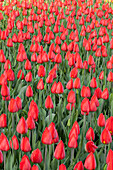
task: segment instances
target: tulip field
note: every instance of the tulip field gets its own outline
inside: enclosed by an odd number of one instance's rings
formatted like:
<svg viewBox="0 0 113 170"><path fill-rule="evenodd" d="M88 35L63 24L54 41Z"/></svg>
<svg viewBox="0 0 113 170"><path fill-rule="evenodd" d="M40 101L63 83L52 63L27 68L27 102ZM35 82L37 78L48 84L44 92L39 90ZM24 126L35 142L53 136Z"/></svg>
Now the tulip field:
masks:
<svg viewBox="0 0 113 170"><path fill-rule="evenodd" d="M113 170L113 92L113 0L55 0L51 1L37 0L0 0L0 170Z"/></svg>

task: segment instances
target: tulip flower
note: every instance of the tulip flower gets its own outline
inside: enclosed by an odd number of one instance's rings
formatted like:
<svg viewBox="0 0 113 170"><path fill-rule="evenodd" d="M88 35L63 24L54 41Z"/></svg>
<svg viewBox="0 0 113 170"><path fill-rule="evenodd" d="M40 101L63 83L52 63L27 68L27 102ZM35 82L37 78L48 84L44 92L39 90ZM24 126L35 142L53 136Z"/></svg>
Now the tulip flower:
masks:
<svg viewBox="0 0 113 170"><path fill-rule="evenodd" d="M101 113L98 118L97 122L98 126L103 127L105 126L105 118L103 114Z"/></svg>
<svg viewBox="0 0 113 170"><path fill-rule="evenodd" d="M7 118L6 113L5 115L4 113L0 115L0 128L8 127L7 126Z"/></svg>
<svg viewBox="0 0 113 170"><path fill-rule="evenodd" d="M107 166L108 165L110 161L111 163L113 160L113 151L110 149L108 152L106 159Z"/></svg>
<svg viewBox="0 0 113 170"><path fill-rule="evenodd" d="M95 169L96 167L96 161L93 153L91 152L86 158L85 160L84 167L89 170L91 169Z"/></svg>
<svg viewBox="0 0 113 170"><path fill-rule="evenodd" d="M64 164L60 164L62 165L59 165L59 170L67 170L65 165ZM57 168L57 170L58 170L58 169Z"/></svg>
<svg viewBox="0 0 113 170"><path fill-rule="evenodd" d="M30 160L29 160L28 156L24 155L21 160L20 165L20 170L27 169L27 170L31 170Z"/></svg>
<svg viewBox="0 0 113 170"><path fill-rule="evenodd" d="M14 135L10 141L10 145L11 149L18 150L19 148L19 143L17 137Z"/></svg>
<svg viewBox="0 0 113 170"><path fill-rule="evenodd" d="M31 150L30 141L29 143L29 138L27 137L24 138L24 136L21 141L21 143L20 147L23 152L30 152Z"/></svg>
<svg viewBox="0 0 113 170"><path fill-rule="evenodd" d="M80 170L84 170L84 167L82 161L80 161L74 166L74 170L77 170L75 169Z"/></svg>
<svg viewBox="0 0 113 170"><path fill-rule="evenodd" d="M85 146L85 148L86 152L90 152L88 153L92 152L93 152L93 154L98 147L92 142L94 141L88 141Z"/></svg>
<svg viewBox="0 0 113 170"><path fill-rule="evenodd" d="M113 116L109 117L106 121L106 123L105 128L108 129L112 136L113 134L113 122L112 124L113 120Z"/></svg>
<svg viewBox="0 0 113 170"><path fill-rule="evenodd" d="M38 148L34 150L31 155L31 161L34 163L41 163L43 159L42 160L42 155L40 150Z"/></svg>
<svg viewBox="0 0 113 170"><path fill-rule="evenodd" d="M39 170L38 166L34 165L33 165L31 169L32 170Z"/></svg>
<svg viewBox="0 0 113 170"><path fill-rule="evenodd" d="M37 86L38 91L39 89L42 90L44 89L44 86L43 79L41 78L38 83Z"/></svg>
<svg viewBox="0 0 113 170"><path fill-rule="evenodd" d="M105 128L102 132L100 138L101 142L104 144L108 144L112 142L112 138L110 132Z"/></svg>
<svg viewBox="0 0 113 170"><path fill-rule="evenodd" d="M27 133L28 129L26 122L23 116L22 116L17 125L16 130L18 133L23 134Z"/></svg>
<svg viewBox="0 0 113 170"><path fill-rule="evenodd" d="M90 141L95 139L95 135L93 130L92 127L90 127L87 132L86 135L86 140L89 140Z"/></svg>
<svg viewBox="0 0 113 170"><path fill-rule="evenodd" d="M36 121L38 121L38 116L39 110L37 105L34 101L33 99L30 104L28 114L28 118L30 116Z"/></svg>

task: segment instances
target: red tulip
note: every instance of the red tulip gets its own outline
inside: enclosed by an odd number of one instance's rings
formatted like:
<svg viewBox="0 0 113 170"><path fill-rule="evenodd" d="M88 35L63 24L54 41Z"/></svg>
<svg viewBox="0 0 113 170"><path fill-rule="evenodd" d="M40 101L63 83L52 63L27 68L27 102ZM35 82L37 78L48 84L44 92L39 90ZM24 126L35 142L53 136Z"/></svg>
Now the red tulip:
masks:
<svg viewBox="0 0 113 170"><path fill-rule="evenodd" d="M7 118L6 113L5 115L4 113L0 115L0 128L8 127L7 126Z"/></svg>
<svg viewBox="0 0 113 170"><path fill-rule="evenodd" d="M18 133L23 134L27 133L28 130L26 122L23 116L22 116L17 125L16 130Z"/></svg>
<svg viewBox="0 0 113 170"><path fill-rule="evenodd" d="M38 91L39 89L42 90L44 89L44 86L43 79L41 78L38 83L37 86Z"/></svg>
<svg viewBox="0 0 113 170"><path fill-rule="evenodd" d="M94 141L88 141L85 146L85 148L86 152L90 152L88 153L92 152L93 152L93 154L98 147L92 142Z"/></svg>
<svg viewBox="0 0 113 170"><path fill-rule="evenodd" d="M72 137L69 138L68 144L68 147L73 148L77 148L78 146L77 139L75 135L74 134L70 136Z"/></svg>
<svg viewBox="0 0 113 170"><path fill-rule="evenodd" d="M97 97L98 99L101 98L101 94L102 92L100 88L96 88L98 89L95 89L94 93Z"/></svg>
<svg viewBox="0 0 113 170"><path fill-rule="evenodd" d="M4 52L1 48L0 53L0 61L1 63L5 63L6 62L6 58L4 54Z"/></svg>
<svg viewBox="0 0 113 170"><path fill-rule="evenodd" d="M55 81L52 86L51 88L51 92L54 93L56 93L56 89L57 85L56 81Z"/></svg>
<svg viewBox="0 0 113 170"><path fill-rule="evenodd" d="M0 138L0 150L4 151L8 151L10 148L9 142L7 138L4 134L5 133L1 133Z"/></svg>
<svg viewBox="0 0 113 170"><path fill-rule="evenodd" d="M107 100L109 97L109 93L107 88L105 88L101 94L101 98L105 100Z"/></svg>
<svg viewBox="0 0 113 170"><path fill-rule="evenodd" d="M78 73L78 71L76 67L75 67L71 70L70 75L71 78L76 78Z"/></svg>
<svg viewBox="0 0 113 170"><path fill-rule="evenodd" d="M38 69L38 72L37 73L39 77L44 77L46 73L45 67L42 65L40 65Z"/></svg>
<svg viewBox="0 0 113 170"><path fill-rule="evenodd" d="M12 150L12 146L14 150L18 150L19 148L19 143L17 137L14 135L10 141L10 146Z"/></svg>
<svg viewBox="0 0 113 170"><path fill-rule="evenodd" d="M7 72L7 80L10 81L14 81L15 80L15 76L13 70L12 69L8 69Z"/></svg>
<svg viewBox="0 0 113 170"><path fill-rule="evenodd" d="M1 95L4 97L6 97L10 95L9 89L6 84L3 84L1 88Z"/></svg>
<svg viewBox="0 0 113 170"><path fill-rule="evenodd" d="M16 100L13 98L12 98L9 103L8 108L9 112L12 112L13 113L18 111L18 106Z"/></svg>
<svg viewBox="0 0 113 170"><path fill-rule="evenodd" d="M51 133L52 138L53 142L54 143L58 143L59 139L58 133L55 127L55 125L52 121L51 123L48 127L48 129Z"/></svg>
<svg viewBox="0 0 113 170"><path fill-rule="evenodd" d="M90 141L95 139L94 129L93 131L92 127L90 127L87 132L86 135L86 140L89 140Z"/></svg>
<svg viewBox="0 0 113 170"><path fill-rule="evenodd" d="M30 85L29 85L26 90L26 96L28 97L32 97L33 95L33 91Z"/></svg>
<svg viewBox="0 0 113 170"><path fill-rule="evenodd" d="M31 70L32 69L31 64L31 62L27 59L24 66L25 70Z"/></svg>
<svg viewBox="0 0 113 170"><path fill-rule="evenodd" d="M111 161L108 163L107 170L109 170L113 169L113 161Z"/></svg>
<svg viewBox="0 0 113 170"><path fill-rule="evenodd" d="M29 116L26 121L28 129L33 130L31 129L35 129L35 124L34 120L32 116Z"/></svg>
<svg viewBox="0 0 113 170"><path fill-rule="evenodd" d="M21 110L22 108L22 103L21 98L17 96L15 99L17 103L18 110Z"/></svg>
<svg viewBox="0 0 113 170"><path fill-rule="evenodd" d="M82 89L81 90L81 96L84 97L90 97L91 95L91 93L90 88L83 85Z"/></svg>
<svg viewBox="0 0 113 170"><path fill-rule="evenodd" d="M81 87L80 78L77 77L74 82L73 84L73 88L78 89Z"/></svg>
<svg viewBox="0 0 113 170"><path fill-rule="evenodd" d="M32 170L39 170L38 166L34 165L33 165L31 169Z"/></svg>
<svg viewBox="0 0 113 170"><path fill-rule="evenodd" d="M73 89L73 79L70 79L67 84L66 87L68 90Z"/></svg>
<svg viewBox="0 0 113 170"><path fill-rule="evenodd" d="M63 86L61 82L59 82L57 83L56 92L58 94L60 94L64 92L64 90Z"/></svg>
<svg viewBox="0 0 113 170"><path fill-rule="evenodd" d="M34 101L33 99L30 104L28 113L28 117L31 116L36 122L38 120L38 116L39 110L37 105Z"/></svg>
<svg viewBox="0 0 113 170"><path fill-rule="evenodd" d="M32 80L32 75L31 70L30 73L29 71L25 77L25 81L27 82L31 82Z"/></svg>
<svg viewBox="0 0 113 170"><path fill-rule="evenodd" d="M106 121L106 123L105 128L108 129L112 136L113 134L113 116L109 117Z"/></svg>
<svg viewBox="0 0 113 170"><path fill-rule="evenodd" d="M81 103L81 111L88 113L87 112L89 113L90 109L90 104L89 99L85 98L84 98Z"/></svg>
<svg viewBox="0 0 113 170"><path fill-rule="evenodd" d="M106 163L108 164L110 164L108 163L113 161L113 151L110 149L108 152L106 159Z"/></svg>
<svg viewBox="0 0 113 170"><path fill-rule="evenodd" d="M47 96L45 103L45 107L48 109L52 109L54 107L53 104L52 100L50 96Z"/></svg>
<svg viewBox="0 0 113 170"><path fill-rule="evenodd" d="M38 148L34 150L31 155L31 161L34 163L41 163L43 159L42 160L42 155L40 150Z"/></svg>
<svg viewBox="0 0 113 170"><path fill-rule="evenodd" d="M50 145L54 142L53 141L51 133L47 127L46 127L42 135L41 143L42 142L44 144Z"/></svg>
<svg viewBox="0 0 113 170"><path fill-rule="evenodd" d="M62 165L59 165L59 170L67 170L65 165L64 164L60 164Z"/></svg>
<svg viewBox="0 0 113 170"><path fill-rule="evenodd" d="M95 88L97 87L97 84L96 79L97 78L93 77L90 83L90 87Z"/></svg>
<svg viewBox="0 0 113 170"><path fill-rule="evenodd" d="M102 132L100 138L101 142L104 144L108 144L112 142L112 138L110 132L105 128Z"/></svg>
<svg viewBox="0 0 113 170"><path fill-rule="evenodd" d="M84 167L82 161L80 161L74 166L74 170L84 170Z"/></svg>
<svg viewBox="0 0 113 170"><path fill-rule="evenodd" d="M21 160L20 165L20 170L31 170L30 160L29 160L28 156L24 155Z"/></svg>
<svg viewBox="0 0 113 170"><path fill-rule="evenodd" d="M98 118L97 122L98 126L103 127L105 126L105 116L101 113Z"/></svg>
<svg viewBox="0 0 113 170"><path fill-rule="evenodd" d="M84 167L89 170L97 168L96 167L96 161L93 153L91 152L86 158L85 160Z"/></svg>
<svg viewBox="0 0 113 170"><path fill-rule="evenodd" d="M67 98L68 103L75 103L76 101L75 96L75 92L72 90L71 90L68 95Z"/></svg>
<svg viewBox="0 0 113 170"><path fill-rule="evenodd" d="M63 140L61 140L56 147L54 153L54 157L57 159L61 160L65 158L65 152L64 145L62 141Z"/></svg>
<svg viewBox="0 0 113 170"><path fill-rule="evenodd" d="M7 77L3 74L1 74L0 79L0 85L5 85L3 84L7 85Z"/></svg>
<svg viewBox="0 0 113 170"><path fill-rule="evenodd" d="M24 138L24 136L21 141L21 143L20 147L23 152L30 152L31 150L30 141L29 143L29 138L27 137Z"/></svg>

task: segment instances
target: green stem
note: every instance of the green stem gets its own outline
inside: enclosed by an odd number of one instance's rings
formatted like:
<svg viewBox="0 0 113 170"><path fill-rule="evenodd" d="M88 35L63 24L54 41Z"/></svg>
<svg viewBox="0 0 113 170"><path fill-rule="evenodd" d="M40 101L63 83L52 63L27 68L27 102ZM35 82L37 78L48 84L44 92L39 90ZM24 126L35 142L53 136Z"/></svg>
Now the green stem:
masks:
<svg viewBox="0 0 113 170"><path fill-rule="evenodd" d="M47 149L47 145L45 145L45 153L44 166L44 170L46 170L46 161Z"/></svg>
<svg viewBox="0 0 113 170"><path fill-rule="evenodd" d="M74 148L72 148L71 151L71 165L74 157Z"/></svg>
<svg viewBox="0 0 113 170"><path fill-rule="evenodd" d="M6 152L4 150L4 170L6 170Z"/></svg>

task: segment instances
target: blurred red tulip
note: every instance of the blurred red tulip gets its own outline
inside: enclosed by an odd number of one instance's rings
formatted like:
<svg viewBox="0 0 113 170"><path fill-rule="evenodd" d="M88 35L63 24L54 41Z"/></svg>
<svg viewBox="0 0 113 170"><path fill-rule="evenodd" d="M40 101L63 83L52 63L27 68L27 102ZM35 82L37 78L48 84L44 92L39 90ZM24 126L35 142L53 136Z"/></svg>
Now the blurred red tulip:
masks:
<svg viewBox="0 0 113 170"><path fill-rule="evenodd" d="M17 137L14 135L10 141L10 146L12 150L13 147L14 150L18 150L19 148L19 143Z"/></svg>
<svg viewBox="0 0 113 170"><path fill-rule="evenodd" d="M65 158L65 153L64 144L62 140L61 140L56 147L54 153L54 157L57 159L61 160Z"/></svg>
<svg viewBox="0 0 113 170"><path fill-rule="evenodd" d="M4 134L5 133L1 133L0 138L0 150L3 151L8 151L10 148L9 142L7 138Z"/></svg>
<svg viewBox="0 0 113 170"><path fill-rule="evenodd" d="M90 141L95 139L94 129L93 131L92 127L90 127L87 132L86 135L86 140L89 140Z"/></svg>
<svg viewBox="0 0 113 170"><path fill-rule="evenodd" d="M98 118L97 122L98 126L103 127L104 127L106 122L105 119L105 115L104 117L103 113L101 113Z"/></svg>
<svg viewBox="0 0 113 170"><path fill-rule="evenodd" d="M102 132L100 138L101 142L104 144L108 144L112 142L112 138L110 132L105 128Z"/></svg>
<svg viewBox="0 0 113 170"><path fill-rule="evenodd" d="M30 158L33 163L41 163L43 161L42 157L42 153L41 152L38 148L34 150L31 155L31 158Z"/></svg>
<svg viewBox="0 0 113 170"><path fill-rule="evenodd" d="M37 73L39 77L44 77L46 73L45 67L42 65L40 65L38 69L38 72Z"/></svg>
<svg viewBox="0 0 113 170"><path fill-rule="evenodd" d="M28 129L33 130L31 129L35 129L35 124L34 120L32 116L29 116L26 121Z"/></svg>
<svg viewBox="0 0 113 170"><path fill-rule="evenodd" d="M2 84L1 91L1 95L4 97L6 97L10 95L9 89L7 85L6 84Z"/></svg>
<svg viewBox="0 0 113 170"><path fill-rule="evenodd" d="M44 144L51 145L53 142L52 136L50 130L46 127L42 135L41 142Z"/></svg>
<svg viewBox="0 0 113 170"><path fill-rule="evenodd" d="M107 100L109 97L109 92L107 88L105 88L101 94L101 98L105 100Z"/></svg>
<svg viewBox="0 0 113 170"><path fill-rule="evenodd" d="M20 147L23 152L30 152L31 150L30 141L29 143L29 138L27 137L24 138L24 136L21 141Z"/></svg>
<svg viewBox="0 0 113 170"><path fill-rule="evenodd" d="M13 113L18 111L18 106L16 100L13 98L12 97L9 103L8 108L9 112L12 112Z"/></svg>
<svg viewBox="0 0 113 170"><path fill-rule="evenodd" d="M30 160L29 160L28 156L24 155L21 160L20 165L20 170L31 170Z"/></svg>
<svg viewBox="0 0 113 170"><path fill-rule="evenodd" d="M85 160L84 167L89 170L97 168L96 167L96 161L93 153L91 152L86 158Z"/></svg>
<svg viewBox="0 0 113 170"><path fill-rule="evenodd" d="M93 154L98 147L92 142L94 141L88 141L85 146L85 148L86 152L91 153L89 152L93 152Z"/></svg>
<svg viewBox="0 0 113 170"><path fill-rule="evenodd" d="M5 115L4 113L0 115L0 128L8 127L7 126L7 118L6 113Z"/></svg>
<svg viewBox="0 0 113 170"><path fill-rule="evenodd" d="M28 97L32 97L33 95L33 91L30 85L29 85L26 90L26 96Z"/></svg>
<svg viewBox="0 0 113 170"><path fill-rule="evenodd" d="M82 161L80 161L74 166L74 170L84 170L84 167Z"/></svg>
<svg viewBox="0 0 113 170"><path fill-rule="evenodd" d="M32 170L39 170L38 166L34 165L33 165L31 169Z"/></svg>
<svg viewBox="0 0 113 170"><path fill-rule="evenodd" d="M48 109L52 109L54 107L53 104L51 97L48 95L45 102L45 107Z"/></svg>
<svg viewBox="0 0 113 170"><path fill-rule="evenodd" d="M64 164L60 164L62 165L59 165L59 170L67 170L65 165Z"/></svg>
<svg viewBox="0 0 113 170"><path fill-rule="evenodd" d="M23 116L22 116L17 125L16 130L18 133L23 134L27 133L28 129L26 122Z"/></svg>

